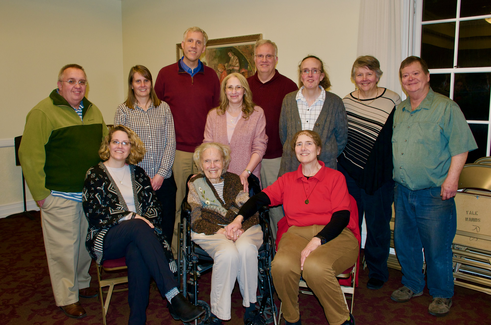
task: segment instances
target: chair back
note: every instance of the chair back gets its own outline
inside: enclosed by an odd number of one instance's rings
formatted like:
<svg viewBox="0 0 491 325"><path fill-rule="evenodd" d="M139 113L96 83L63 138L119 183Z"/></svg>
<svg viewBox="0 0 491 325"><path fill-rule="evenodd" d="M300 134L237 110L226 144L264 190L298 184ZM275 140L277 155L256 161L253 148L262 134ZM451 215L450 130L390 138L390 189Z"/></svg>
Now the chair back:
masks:
<svg viewBox="0 0 491 325"><path fill-rule="evenodd" d="M491 156L485 156L487 157L482 157L478 159L473 163L475 164L482 164L491 165Z"/></svg>
<svg viewBox="0 0 491 325"><path fill-rule="evenodd" d="M458 189L475 189L491 191L491 165L484 164L480 163L481 164L466 164L463 168L459 178Z"/></svg>

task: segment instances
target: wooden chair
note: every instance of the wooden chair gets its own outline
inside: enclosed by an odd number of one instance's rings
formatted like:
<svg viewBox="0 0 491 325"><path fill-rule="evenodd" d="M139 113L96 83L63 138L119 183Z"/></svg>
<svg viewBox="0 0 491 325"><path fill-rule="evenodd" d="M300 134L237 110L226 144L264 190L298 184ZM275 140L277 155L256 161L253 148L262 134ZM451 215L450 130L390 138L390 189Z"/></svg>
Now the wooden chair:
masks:
<svg viewBox="0 0 491 325"><path fill-rule="evenodd" d="M99 295L101 303L103 318L103 324L106 325L106 317L113 292L119 292L128 290L128 288L115 289L115 285L128 284L128 276L116 277L112 276L112 277L103 278L104 273L114 273L124 271L128 269L125 262L125 257L117 259L109 260L104 261L102 265L97 265L97 274L99 286ZM107 291L102 289L108 287ZM107 294L106 295L105 299L103 294Z"/></svg>

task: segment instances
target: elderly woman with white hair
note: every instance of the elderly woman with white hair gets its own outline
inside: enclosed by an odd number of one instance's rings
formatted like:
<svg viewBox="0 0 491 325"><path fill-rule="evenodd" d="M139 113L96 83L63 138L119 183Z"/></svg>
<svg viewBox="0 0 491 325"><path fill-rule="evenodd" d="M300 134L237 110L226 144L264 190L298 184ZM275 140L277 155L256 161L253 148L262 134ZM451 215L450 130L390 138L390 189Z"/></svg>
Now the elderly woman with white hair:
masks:
<svg viewBox="0 0 491 325"><path fill-rule="evenodd" d="M192 209L191 216L192 240L210 255L214 261L210 297L212 316L211 324L222 324L221 320L229 320L231 316L231 295L237 278L245 309L244 323L255 317L258 263L257 258L258 250L262 243L263 235L257 214L250 218L236 232L234 238L226 235L224 227L235 219L240 208L249 198L248 192L243 191L240 176L226 171L231 161L229 147L219 143L211 142L200 145L195 151L193 158L200 173L192 177L188 184L189 190L188 201Z"/></svg>

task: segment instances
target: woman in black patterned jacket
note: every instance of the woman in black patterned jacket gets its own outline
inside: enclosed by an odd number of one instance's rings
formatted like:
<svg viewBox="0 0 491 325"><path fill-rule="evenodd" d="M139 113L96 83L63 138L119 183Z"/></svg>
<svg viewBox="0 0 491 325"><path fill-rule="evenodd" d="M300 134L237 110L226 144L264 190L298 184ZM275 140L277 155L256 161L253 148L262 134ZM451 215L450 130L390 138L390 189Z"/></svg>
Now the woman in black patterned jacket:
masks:
<svg viewBox="0 0 491 325"><path fill-rule="evenodd" d="M161 206L157 199L149 178L141 168L135 165L142 159L145 153L144 145L132 130L119 124L110 130L99 150L99 155L104 162L90 168L87 173L83 191L83 207L89 224L86 245L90 255L100 264L105 260L125 257L128 268L128 275L130 316L129 324L146 324L146 308L148 304L150 279L154 279L163 297L170 302L169 309L173 317L184 322L190 322L204 313L202 308L194 306L180 293L173 273L177 269L169 246L159 226L161 219Z"/></svg>

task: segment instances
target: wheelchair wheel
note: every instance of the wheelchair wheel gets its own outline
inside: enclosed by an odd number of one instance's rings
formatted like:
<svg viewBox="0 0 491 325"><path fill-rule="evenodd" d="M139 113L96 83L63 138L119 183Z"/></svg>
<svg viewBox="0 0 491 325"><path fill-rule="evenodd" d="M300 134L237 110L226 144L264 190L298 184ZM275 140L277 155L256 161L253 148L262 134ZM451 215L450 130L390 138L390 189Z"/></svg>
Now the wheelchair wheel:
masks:
<svg viewBox="0 0 491 325"><path fill-rule="evenodd" d="M204 301L202 300L198 300L197 304L195 305L203 307L205 311L205 313L198 318L193 321L194 322L185 323L183 324L188 325L206 325L209 318L210 318L211 314L211 309L209 305Z"/></svg>

